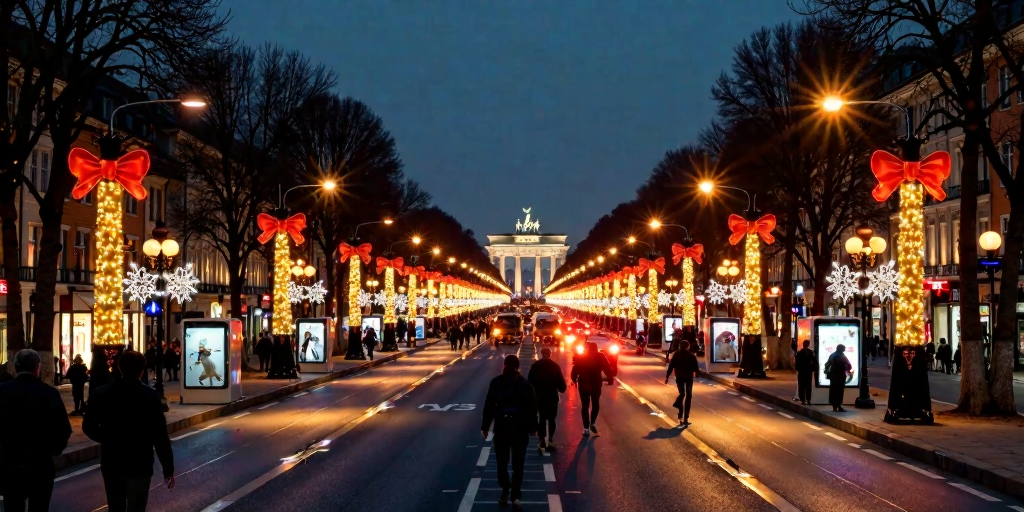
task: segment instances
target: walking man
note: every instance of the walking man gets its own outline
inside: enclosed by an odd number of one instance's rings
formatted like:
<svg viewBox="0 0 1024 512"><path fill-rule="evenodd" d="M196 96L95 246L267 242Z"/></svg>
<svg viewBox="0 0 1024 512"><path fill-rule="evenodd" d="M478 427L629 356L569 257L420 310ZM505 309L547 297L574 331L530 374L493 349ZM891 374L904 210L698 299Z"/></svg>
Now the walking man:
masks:
<svg viewBox="0 0 1024 512"><path fill-rule="evenodd" d="M816 358L814 352L810 348L810 340L804 340L802 349L798 351L795 357L795 365L797 373L799 401L803 404L810 405L813 374L817 367Z"/></svg>
<svg viewBox="0 0 1024 512"><path fill-rule="evenodd" d="M852 366L848 358L844 354L846 345L838 344L835 352L831 354L825 364L824 371L828 377L830 382L829 387L829 402L832 406L834 412L847 412L842 406L846 382L852 378Z"/></svg>
<svg viewBox="0 0 1024 512"><path fill-rule="evenodd" d="M72 386L72 395L74 402L74 411L69 415L74 416L83 415L85 402L84 395L84 388L89 379L89 372L80 354L74 356L73 363L69 368L66 377Z"/></svg>
<svg viewBox="0 0 1024 512"><path fill-rule="evenodd" d="M255 346L255 351L259 360L260 370L262 372L269 372L271 355L273 352L274 345L272 340L267 332L262 332L260 337Z"/></svg>
<svg viewBox="0 0 1024 512"><path fill-rule="evenodd" d="M154 464L154 449L162 467L164 480L169 491L175 486L172 450L165 419L157 392L141 384L140 379L146 368L146 358L137 352L124 352L118 359L118 367L123 375L122 379L100 387L90 392L90 402L83 423L83 432L101 447L100 468L110 512L144 511L147 504Z"/></svg>
<svg viewBox="0 0 1024 512"><path fill-rule="evenodd" d="M600 397L604 380L601 376L602 372L610 385L613 381L613 373L606 357L599 351L596 342L586 342L586 352L574 357L571 379L578 388L581 404L581 413L584 427L583 436L598 435L596 421L600 408Z"/></svg>
<svg viewBox="0 0 1024 512"><path fill-rule="evenodd" d="M483 409L483 420L481 426L481 434L486 439L492 423L494 424L494 449L497 462L497 477L502 490L498 505L505 507L511 497L514 510L521 510L522 485L526 452L530 434L536 431L537 403L533 388L519 372L520 360L515 354L505 356L502 374L494 378L490 383ZM512 476L510 481L507 467L511 458L512 465Z"/></svg>
<svg viewBox="0 0 1024 512"><path fill-rule="evenodd" d="M668 366L665 381L666 385L674 370L676 377L676 383L679 395L673 405L678 409L677 418L681 427L685 427L690 425L688 418L692 400L693 379L697 376L699 369L697 360L694 354L689 351L689 343L686 339L673 340L679 348L673 355Z"/></svg>
<svg viewBox="0 0 1024 512"><path fill-rule="evenodd" d="M53 457L60 455L67 446L72 430L63 402L58 391L40 380L41 360L39 354L33 350L21 350L15 356L15 378L0 385L0 484L5 511L24 511L33 512L46 512L49 508L55 474Z"/></svg>
<svg viewBox="0 0 1024 512"><path fill-rule="evenodd" d="M538 428L539 450L542 454L544 450L554 451L555 420L557 415L557 407L559 400L558 393L564 393L568 388L559 364L551 359L551 350L545 347L541 351L542 358L531 366L528 376L528 381L532 385L536 395L539 418Z"/></svg>

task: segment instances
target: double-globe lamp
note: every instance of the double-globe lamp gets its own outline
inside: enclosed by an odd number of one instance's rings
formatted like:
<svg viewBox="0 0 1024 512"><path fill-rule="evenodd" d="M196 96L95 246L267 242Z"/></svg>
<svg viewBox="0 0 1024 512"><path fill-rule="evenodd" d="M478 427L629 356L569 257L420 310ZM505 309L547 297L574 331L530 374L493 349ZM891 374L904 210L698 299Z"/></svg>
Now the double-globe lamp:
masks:
<svg viewBox="0 0 1024 512"><path fill-rule="evenodd" d="M175 257L179 252L180 248L178 243L174 239L167 238L161 241L154 239L148 239L143 245L143 253L152 258L156 258L162 255L171 258Z"/></svg>

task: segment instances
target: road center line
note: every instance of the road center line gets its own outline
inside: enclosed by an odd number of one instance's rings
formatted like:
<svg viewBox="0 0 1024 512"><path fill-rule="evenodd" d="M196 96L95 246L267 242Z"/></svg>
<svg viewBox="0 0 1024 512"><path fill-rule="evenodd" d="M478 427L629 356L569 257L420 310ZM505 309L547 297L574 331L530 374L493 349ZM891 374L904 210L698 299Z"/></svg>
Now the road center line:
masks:
<svg viewBox="0 0 1024 512"><path fill-rule="evenodd" d="M305 395L309 393L305 391L294 395L293 398L297 398Z"/></svg>
<svg viewBox="0 0 1024 512"><path fill-rule="evenodd" d="M833 438L840 441L847 441L847 439L838 435L832 433L826 432L825 431L825 435Z"/></svg>
<svg viewBox="0 0 1024 512"><path fill-rule="evenodd" d="M958 483L949 482L949 485L953 486L978 497L984 500L991 502L997 502L1002 501L999 499L972 488L966 485Z"/></svg>
<svg viewBox="0 0 1024 512"><path fill-rule="evenodd" d="M859 449L861 448L861 445L853 443L848 443L848 445L854 448Z"/></svg>
<svg viewBox="0 0 1024 512"><path fill-rule="evenodd" d="M199 433L201 431L197 430L193 431L174 437L173 437L169 440L173 441L177 441L191 436Z"/></svg>
<svg viewBox="0 0 1024 512"><path fill-rule="evenodd" d="M469 512L472 510L474 502L480 486L481 480L480 478L472 478L467 489L466 493L463 498L458 509L458 512Z"/></svg>
<svg viewBox="0 0 1024 512"><path fill-rule="evenodd" d="M543 471L546 481L550 482L554 482L556 481L552 464L543 464Z"/></svg>
<svg viewBox="0 0 1024 512"><path fill-rule="evenodd" d="M933 479L941 480L946 478L931 472L908 463L902 462L897 462L897 464L905 467L911 470L926 476Z"/></svg>
<svg viewBox="0 0 1024 512"><path fill-rule="evenodd" d="M745 400L753 403L755 400L751 398L746 396L742 396L741 398Z"/></svg>
<svg viewBox="0 0 1024 512"><path fill-rule="evenodd" d="M485 466L490 454L491 447L486 446L481 449L481 452L478 458L476 465L481 467Z"/></svg>
<svg viewBox="0 0 1024 512"><path fill-rule="evenodd" d="M758 404L759 406L769 410L773 410L775 409L767 405L763 404Z"/></svg>
<svg viewBox="0 0 1024 512"><path fill-rule="evenodd" d="M806 422L801 422L805 425L810 428L814 430L822 430L821 428L810 423Z"/></svg>
<svg viewBox="0 0 1024 512"><path fill-rule="evenodd" d="M263 410L278 404L279 402L276 401L257 408L259 410Z"/></svg>
<svg viewBox="0 0 1024 512"><path fill-rule="evenodd" d="M562 512L562 507L559 494L548 494L548 504L550 512Z"/></svg>
<svg viewBox="0 0 1024 512"><path fill-rule="evenodd" d="M74 477L88 472L99 468L100 466L99 464L95 464L80 470L58 477L54 478L54 483L69 479Z"/></svg>
<svg viewBox="0 0 1024 512"><path fill-rule="evenodd" d="M877 451L870 449L865 449L864 452L871 454L875 456L884 460L893 460L893 458L886 455Z"/></svg>
<svg viewBox="0 0 1024 512"><path fill-rule="evenodd" d="M784 417L788 419L794 419L794 417L788 414L781 412L777 412L779 415Z"/></svg>
<svg viewBox="0 0 1024 512"><path fill-rule="evenodd" d="M251 412L247 411L242 413L241 413L234 416L229 419L237 419L245 416L251 414Z"/></svg>

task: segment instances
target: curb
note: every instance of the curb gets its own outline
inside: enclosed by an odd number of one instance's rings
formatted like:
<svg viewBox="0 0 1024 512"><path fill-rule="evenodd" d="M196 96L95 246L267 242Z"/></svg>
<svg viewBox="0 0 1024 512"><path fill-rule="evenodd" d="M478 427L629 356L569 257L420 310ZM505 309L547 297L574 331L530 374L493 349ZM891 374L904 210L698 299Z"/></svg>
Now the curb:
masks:
<svg viewBox="0 0 1024 512"><path fill-rule="evenodd" d="M282 386L266 393L249 397L244 396L241 399L167 424L167 429L170 434L216 418L229 415L259 405L270 402L279 398L335 380L342 378L406 357L410 354L423 350L441 341L433 340L421 347L417 346L405 352L401 351L347 368L322 375L316 378ZM90 441L75 449L66 451L54 458L54 464L57 471L100 457L100 447L98 443Z"/></svg>

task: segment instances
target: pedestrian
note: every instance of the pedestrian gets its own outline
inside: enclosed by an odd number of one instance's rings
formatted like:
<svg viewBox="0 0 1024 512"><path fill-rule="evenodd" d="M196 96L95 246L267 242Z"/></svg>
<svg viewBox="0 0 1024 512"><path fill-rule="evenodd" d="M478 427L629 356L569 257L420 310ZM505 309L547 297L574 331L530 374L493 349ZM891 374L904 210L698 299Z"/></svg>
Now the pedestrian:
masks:
<svg viewBox="0 0 1024 512"><path fill-rule="evenodd" d="M162 364L165 375L164 382L171 382L174 378L174 369L177 358L171 343L164 343L164 349L161 356L162 358Z"/></svg>
<svg viewBox="0 0 1024 512"><path fill-rule="evenodd" d="M447 335L450 346L452 351L456 350L459 336L458 331L458 327L454 325L449 328Z"/></svg>
<svg viewBox="0 0 1024 512"><path fill-rule="evenodd" d="M465 344L465 348L469 350L470 346L471 339L475 334L474 326L472 321L467 320L462 327L463 335L463 339Z"/></svg>
<svg viewBox="0 0 1024 512"><path fill-rule="evenodd" d="M374 359L373 352L378 340L374 328L368 327L365 332L363 336L362 342L367 352L368 357L372 362Z"/></svg>
<svg viewBox="0 0 1024 512"><path fill-rule="evenodd" d="M925 345L925 351L927 359L927 368L930 372L935 370L935 362L936 348L933 340L929 340Z"/></svg>
<svg viewBox="0 0 1024 512"><path fill-rule="evenodd" d="M100 466L109 512L145 511L148 499L154 464L154 449L162 467L163 479L169 491L175 487L173 453L158 392L140 384L140 378L147 364L143 356L136 352L125 352L118 359L117 364L123 378L91 391L89 407L83 421L82 431L91 439L100 444Z"/></svg>
<svg viewBox="0 0 1024 512"><path fill-rule="evenodd" d="M571 381L577 386L581 403L581 413L583 421L583 436L598 435L596 423L600 407L600 399L603 380L600 375L604 374L609 385L613 382L613 373L606 357L598 351L597 343L592 342L586 342L586 352L574 357L571 373Z"/></svg>
<svg viewBox="0 0 1024 512"><path fill-rule="evenodd" d="M274 349L271 357L270 370L267 376L268 379L294 379L299 377L296 370L296 364L294 358L294 351L289 340L283 335L275 336L274 343Z"/></svg>
<svg viewBox="0 0 1024 512"><path fill-rule="evenodd" d="M408 331L408 324L404 318L399 317L397 321L396 330L397 341L400 343L405 341L407 348L411 348L411 344L409 344L406 338Z"/></svg>
<svg viewBox="0 0 1024 512"><path fill-rule="evenodd" d="M176 338L172 342L172 349L174 354L174 358L172 366L172 371L173 381L179 381L179 373L182 361L182 350L180 341Z"/></svg>
<svg viewBox="0 0 1024 512"><path fill-rule="evenodd" d="M813 375L817 368L817 362L816 357L813 351L810 347L810 340L804 340L802 344L803 348L796 353L795 360L795 365L797 373L798 389L798 394L800 402L805 405L810 405L811 401L811 394Z"/></svg>
<svg viewBox="0 0 1024 512"><path fill-rule="evenodd" d="M478 317L475 319L474 326L475 340L477 345L479 345L481 341L481 337L486 329L486 326L482 319Z"/></svg>
<svg viewBox="0 0 1024 512"><path fill-rule="evenodd" d="M63 361L61 358L54 356L54 386L56 387L62 385L62 382L64 374L64 366Z"/></svg>
<svg viewBox="0 0 1024 512"><path fill-rule="evenodd" d="M73 363L67 371L66 378L72 385L72 395L74 403L74 411L68 414L72 416L78 416L83 414L85 405L84 394L84 387L89 378L89 372L80 354L74 356Z"/></svg>
<svg viewBox="0 0 1024 512"><path fill-rule="evenodd" d="M870 336L867 340L868 344L867 348L872 360L877 356L879 339L877 336Z"/></svg>
<svg viewBox="0 0 1024 512"><path fill-rule="evenodd" d="M259 362L261 372L269 371L271 355L273 351L273 342L268 332L264 331L260 333L260 337L256 344L255 349Z"/></svg>
<svg viewBox="0 0 1024 512"><path fill-rule="evenodd" d="M678 350L674 353L668 366L665 381L666 385L671 375L675 371L677 389L679 394L673 405L678 409L677 418L681 427L685 427L690 425L688 418L691 406L693 389L693 380L697 375L699 371L698 363L695 355L689 351L689 342L683 338L673 342L677 345Z"/></svg>
<svg viewBox="0 0 1024 512"><path fill-rule="evenodd" d="M832 406L834 412L846 412L842 405L846 383L852 376L852 366L848 358L844 355L845 349L844 345L838 344L834 353L830 355L825 364L824 371L830 380L829 389L829 402Z"/></svg>
<svg viewBox="0 0 1024 512"><path fill-rule="evenodd" d="M67 446L72 430L60 393L39 378L42 362L38 353L30 348L15 353L14 363L16 376L13 380L0 384L0 442L0 493L3 497L4 509L10 511L24 511L33 512L44 512L48 510L53 488L55 473L53 457L59 456Z"/></svg>
<svg viewBox="0 0 1024 512"><path fill-rule="evenodd" d="M936 353L936 358L939 364L938 370L947 374L952 374L952 357L953 359L952 348L947 343L945 338L941 338Z"/></svg>
<svg viewBox="0 0 1024 512"><path fill-rule="evenodd" d="M520 360L515 354L505 356L502 374L491 380L483 408L483 420L481 426L481 434L486 440L493 421L494 427L493 445L497 462L497 479L502 490L499 505L504 508L511 497L513 509L521 510L522 485L524 474L525 457L530 435L537 430L537 401L533 389L527 380L519 372ZM511 459L513 476L509 479L508 466Z"/></svg>
<svg viewBox="0 0 1024 512"><path fill-rule="evenodd" d="M567 386L561 367L558 363L551 359L551 350L546 347L541 350L542 358L534 363L531 367L528 376L528 381L532 385L536 395L539 418L538 426L539 452L555 451L554 438L558 404L559 400L558 393L565 393Z"/></svg>
<svg viewBox="0 0 1024 512"><path fill-rule="evenodd" d="M961 372L962 358L962 354L959 345L953 355L953 362L955 366L955 370L956 374L960 374Z"/></svg>
<svg viewBox="0 0 1024 512"><path fill-rule="evenodd" d="M157 348L158 342L155 337L150 342L145 353L146 366L147 370L147 379L145 379L148 386L149 376L148 372L152 372L152 377L154 381L157 378L156 371L157 360L159 356L159 353Z"/></svg>

